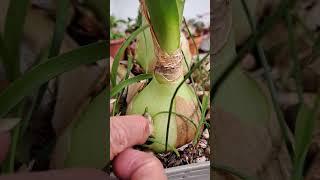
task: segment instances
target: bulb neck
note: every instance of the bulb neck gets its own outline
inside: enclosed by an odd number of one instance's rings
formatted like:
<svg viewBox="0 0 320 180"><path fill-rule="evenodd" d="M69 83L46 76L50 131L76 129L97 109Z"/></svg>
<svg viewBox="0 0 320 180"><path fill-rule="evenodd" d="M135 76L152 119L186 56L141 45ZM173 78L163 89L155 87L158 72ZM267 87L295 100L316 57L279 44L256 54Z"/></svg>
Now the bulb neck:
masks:
<svg viewBox="0 0 320 180"><path fill-rule="evenodd" d="M155 67L154 74L155 78L157 79L159 83L169 83L176 82L179 78L183 76L183 69L182 64L183 56L182 52L180 48L179 47L176 51L171 54L169 54L165 52L160 49L156 52L157 60Z"/></svg>

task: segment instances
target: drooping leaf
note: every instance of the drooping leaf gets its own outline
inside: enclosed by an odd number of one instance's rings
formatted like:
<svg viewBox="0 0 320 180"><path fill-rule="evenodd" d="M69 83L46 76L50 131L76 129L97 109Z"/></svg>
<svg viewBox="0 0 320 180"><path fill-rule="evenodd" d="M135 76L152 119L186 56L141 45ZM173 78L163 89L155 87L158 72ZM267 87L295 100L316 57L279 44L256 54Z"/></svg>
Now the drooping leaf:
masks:
<svg viewBox="0 0 320 180"><path fill-rule="evenodd" d="M131 34L122 45L118 51L116 55L112 64L111 74L110 76L112 85L115 86L116 84L116 78L119 64L121 56L122 56L126 49L130 44L136 37L139 33L143 32L148 26L148 25L141 27Z"/></svg>
<svg viewBox="0 0 320 180"><path fill-rule="evenodd" d="M52 58L49 60L36 66L31 70L12 83L0 96L0 117L4 116L16 105L26 96L32 93L32 91L44 83L50 80L60 74L80 65L92 63L102 59L107 58L106 48L107 49L106 41L101 41L103 42L94 43L56 57Z"/></svg>
<svg viewBox="0 0 320 180"><path fill-rule="evenodd" d="M96 97L92 101L86 110L82 113L80 118L76 120L73 124L71 124L72 127L70 139L70 149L64 162L64 167L89 167L93 168L102 169L107 164L109 153L109 145L107 144L109 135L108 130L107 109L106 109L108 101L107 96L107 88Z"/></svg>
<svg viewBox="0 0 320 180"><path fill-rule="evenodd" d="M29 8L29 0L11 0L10 3L7 13L6 18L4 30L4 44L8 52L7 53L10 58L6 59L5 60L5 66L6 70L8 73L9 80L13 80L20 76L20 49L21 41L23 36L24 24L28 8Z"/></svg>
<svg viewBox="0 0 320 180"><path fill-rule="evenodd" d="M296 121L295 130L295 149L293 169L293 178L294 180L298 180L303 178L303 173L305 161L312 139L316 118L317 116L317 112L319 105L320 96L318 96L316 102L314 109L312 109L305 104L301 104L300 107Z"/></svg>
<svg viewBox="0 0 320 180"><path fill-rule="evenodd" d="M129 85L137 82L143 80L152 78L152 75L148 74L142 74L137 76L136 76L121 82L116 86L112 88L110 95L111 98L121 91L121 90Z"/></svg>

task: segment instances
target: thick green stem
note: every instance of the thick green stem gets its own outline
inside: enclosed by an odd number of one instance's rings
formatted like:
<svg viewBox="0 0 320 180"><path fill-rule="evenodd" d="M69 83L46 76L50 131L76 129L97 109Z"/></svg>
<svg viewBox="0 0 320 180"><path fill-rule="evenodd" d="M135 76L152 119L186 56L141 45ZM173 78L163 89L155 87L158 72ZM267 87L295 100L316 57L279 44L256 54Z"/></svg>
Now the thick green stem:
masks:
<svg viewBox="0 0 320 180"><path fill-rule="evenodd" d="M148 11L150 18L152 28L155 34L161 49L167 53L170 54L174 53L180 46L180 25L184 2L181 0L145 0Z"/></svg>
<svg viewBox="0 0 320 180"><path fill-rule="evenodd" d="M184 0L178 0L174 1L170 0L163 0L159 1L149 0L145 0L145 5L143 0L142 1L142 7L145 14L149 20L149 22L151 25L151 31L153 35L155 48L155 52L157 57L157 62L155 66L155 76L160 83L174 82L180 78L183 73L182 64L183 56L180 49L180 29L182 17L183 12Z"/></svg>

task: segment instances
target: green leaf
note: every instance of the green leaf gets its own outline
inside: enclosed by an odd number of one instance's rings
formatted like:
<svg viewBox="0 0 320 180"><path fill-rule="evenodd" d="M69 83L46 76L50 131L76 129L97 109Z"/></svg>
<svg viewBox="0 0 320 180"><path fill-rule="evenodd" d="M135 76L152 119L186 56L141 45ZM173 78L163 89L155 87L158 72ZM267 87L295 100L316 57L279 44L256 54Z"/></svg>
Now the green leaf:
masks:
<svg viewBox="0 0 320 180"><path fill-rule="evenodd" d="M35 90L35 92L30 102L30 107L29 105L28 112L22 117L21 124L21 128L20 137L21 139L24 135L25 137L25 132L26 132L33 114L37 109L37 107L39 107L42 101L42 99L47 89L47 83L48 85L47 81L44 85L41 85L41 87L39 89ZM48 60L48 54L49 48L43 48L45 49L41 50L36 60L36 64L38 64L44 62Z"/></svg>
<svg viewBox="0 0 320 180"><path fill-rule="evenodd" d="M267 81L267 85L271 94L272 101L277 117L277 119L281 129L283 138L284 138L286 145L290 155L292 155L293 148L293 144L289 138L289 130L284 119L283 113L282 113L279 102L278 101L278 97L274 83L272 79L271 72L271 68L266 58L265 53L259 41L255 42L258 54L258 59L261 63L264 69L265 76ZM252 33L257 35L255 19L252 16L249 8L245 0L241 0L243 7L250 25ZM299 78L298 71L301 69L299 68L298 67L297 72L296 80L298 86L297 87L298 90L300 88L299 83ZM289 7L284 9L280 9L287 15L290 7L288 6ZM284 5L286 6L289 5L286 1L284 1ZM288 43L291 44L293 43ZM297 93L300 94L302 93Z"/></svg>
<svg viewBox="0 0 320 180"><path fill-rule="evenodd" d="M11 84L0 96L0 117L5 116L10 110L12 108L20 102L25 96L29 95L37 88L41 85L62 73L70 70L80 65L93 63L104 58L107 58L107 52L106 54L107 46L107 41L102 41L100 42L91 44L70 52L61 55L50 59L47 61L36 66L28 72L18 79Z"/></svg>
<svg viewBox="0 0 320 180"><path fill-rule="evenodd" d="M182 20L183 18L183 14L184 10L185 0L176 0L177 6L179 17L179 27L181 27Z"/></svg>
<svg viewBox="0 0 320 180"><path fill-rule="evenodd" d="M206 121L205 117L207 108L209 104L209 97L206 95L204 95L203 98L201 108L202 106L201 114L201 118L199 122L199 127L198 125L196 135L195 137L193 145L194 143L194 145L197 144L201 134L201 128L205 121Z"/></svg>
<svg viewBox="0 0 320 180"><path fill-rule="evenodd" d="M70 148L66 158L64 162L64 167L87 167L101 169L106 165L109 160L107 159L109 155L109 150L108 137L109 139L108 126L107 113L106 109L108 101L107 97L107 93L108 89L104 89L98 96L96 96L93 100L88 107L75 122L71 124Z"/></svg>
<svg viewBox="0 0 320 180"><path fill-rule="evenodd" d="M312 140L312 137L314 129L316 119L317 115L317 111L319 107L320 94L319 94L316 100L315 106L314 109L312 109L306 105L304 104L301 105L298 114L295 127L295 149L293 169L293 178L294 180L298 180L303 179L303 175L304 165L307 153Z"/></svg>
<svg viewBox="0 0 320 180"><path fill-rule="evenodd" d="M162 50L170 54L177 50L180 46L180 23L181 19L179 14L182 14L183 7L184 3L182 1L177 3L177 1L171 0L163 0L159 1L151 0L147 0L145 1L150 17L151 25L154 31L159 44Z"/></svg>
<svg viewBox="0 0 320 180"><path fill-rule="evenodd" d="M116 84L116 80L117 72L120 60L120 59L122 55L125 51L126 49L130 44L136 37L136 36L148 27L150 26L146 25L141 27L131 34L122 45L120 49L118 51L114 59L114 61L112 65L111 74L111 82L114 87Z"/></svg>
<svg viewBox="0 0 320 180"><path fill-rule="evenodd" d="M68 10L70 6L70 1L60 0L57 3L57 10L56 21L52 40L51 45L49 49L47 48L41 51L38 58L37 58L36 64L47 61L48 59L56 56L59 54L63 39L64 39L65 29L67 16L68 14ZM30 119L32 116L34 111L36 111L41 103L48 86L48 82L45 82L38 90L37 89L35 94L32 98L30 109L27 113L25 117L23 119L21 127L21 135L19 136L24 136L24 132L25 132L29 124Z"/></svg>
<svg viewBox="0 0 320 180"><path fill-rule="evenodd" d="M110 95L111 98L117 94L117 93L121 92L121 90L129 85L145 79L149 79L153 77L152 76L151 74L142 74L134 77L121 82L119 84L113 88L112 89Z"/></svg>
<svg viewBox="0 0 320 180"><path fill-rule="evenodd" d="M212 90L216 95L215 99L210 101L215 105L222 108L225 112L233 114L233 116L237 117L239 120L244 121L254 122L258 120L261 122L265 122L269 119L271 110L270 110L268 102L266 98L262 93L260 88L255 81L248 76L244 73L237 67L224 79L224 81L218 89ZM226 45L224 47L219 53L214 56L214 59L220 60L213 63L215 67L213 71L213 77L217 76L228 62L233 59L236 55L234 39L232 34L231 34ZM241 93L241 96L238 95ZM238 88L231 88L236 87Z"/></svg>
<svg viewBox="0 0 320 180"><path fill-rule="evenodd" d="M6 52L3 38L2 37L0 33L0 62L3 63L6 61Z"/></svg>
<svg viewBox="0 0 320 180"><path fill-rule="evenodd" d="M300 60L298 58L298 52L296 42L296 35L295 35L292 15L290 13L289 9L287 9L286 12L285 18L287 26L288 32L288 42L289 52L292 62L293 66L291 71L293 72L296 86L296 89L299 101L299 105L303 103L303 89L302 76L302 72L300 64Z"/></svg>
<svg viewBox="0 0 320 180"><path fill-rule="evenodd" d="M225 165L221 165L215 164L212 163L210 167L214 170L219 171L226 172L243 180L254 180L248 176L243 174L237 170L231 167Z"/></svg>
<svg viewBox="0 0 320 180"><path fill-rule="evenodd" d="M194 120L182 114L174 112L170 112L173 114L177 116L178 116L184 120L186 120L186 121L191 123L196 129L197 127L197 126L194 122ZM169 113L169 111L163 111L159 112L152 116L152 119L154 119L157 115Z"/></svg>
<svg viewBox="0 0 320 180"><path fill-rule="evenodd" d="M6 59L5 60L5 64L6 70L8 73L9 80L13 81L15 79L20 76L20 46L23 35L25 19L26 17L27 11L29 7L29 0L11 0L10 3L6 17L5 25L4 30L4 42L5 46L8 51L8 54L10 58Z"/></svg>
<svg viewBox="0 0 320 180"><path fill-rule="evenodd" d="M171 151L172 150L177 156L178 157L180 157L180 154L176 148L172 146L168 145L167 145ZM147 142L148 141L150 141L150 142L162 145L165 145L159 141L158 141L154 138L148 138ZM144 147L149 148L150 148L152 144L151 145L144 144L140 146Z"/></svg>
<svg viewBox="0 0 320 180"><path fill-rule="evenodd" d="M58 0L57 5L57 11L56 22L53 37L51 47L49 53L49 58L53 57L59 54L60 48L61 45L64 37L65 28L68 12L68 10L70 6L70 1L68 0Z"/></svg>
<svg viewBox="0 0 320 180"><path fill-rule="evenodd" d="M70 8L70 1L60 0L57 3L56 21L52 40L51 45L49 49L47 48L41 51L38 58L36 62L37 64L43 62L47 61L48 59L56 56L59 55L60 49L64 38L66 22L69 6ZM25 117L22 122L23 123L21 127L21 136L23 136L26 130L30 120L33 114L33 112L37 110L41 102L46 91L48 86L48 82L46 82L38 89L32 99L30 109Z"/></svg>
<svg viewBox="0 0 320 180"><path fill-rule="evenodd" d="M152 41L152 36L150 30L150 28L147 28L147 29L137 36L136 41L137 39L136 50L136 55L137 63L139 63L142 67L145 73L151 73L154 71L150 69L150 63L154 62L156 61L154 49L154 45ZM143 15L141 19L142 26L148 24L146 19Z"/></svg>

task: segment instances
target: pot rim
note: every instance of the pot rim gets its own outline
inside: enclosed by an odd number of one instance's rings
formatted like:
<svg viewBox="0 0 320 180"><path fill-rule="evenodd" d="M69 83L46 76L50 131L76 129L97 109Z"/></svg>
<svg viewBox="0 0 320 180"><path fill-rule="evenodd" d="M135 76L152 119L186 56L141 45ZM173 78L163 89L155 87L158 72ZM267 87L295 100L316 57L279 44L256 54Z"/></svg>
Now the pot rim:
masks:
<svg viewBox="0 0 320 180"><path fill-rule="evenodd" d="M168 177L168 179L176 179L176 176L180 177L190 175L192 175L193 172L199 172L199 170L205 170L209 172L202 175L210 177L210 161L204 161L206 162L195 163L184 165L174 167L166 168L165 169L165 173ZM118 180L118 178L113 174L115 173L111 173L110 178L112 180ZM169 176L175 176L173 177L169 178L171 177Z"/></svg>
<svg viewBox="0 0 320 180"><path fill-rule="evenodd" d="M117 39L114 39L110 41L110 44L119 44L124 42L125 40L125 38L121 38Z"/></svg>
<svg viewBox="0 0 320 180"><path fill-rule="evenodd" d="M192 170L203 169L209 167L210 167L210 161L204 161L206 162L195 163L184 165L174 167L166 168L165 169L166 174L179 172L184 171L188 171Z"/></svg>

